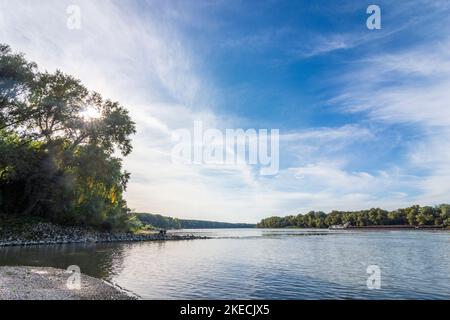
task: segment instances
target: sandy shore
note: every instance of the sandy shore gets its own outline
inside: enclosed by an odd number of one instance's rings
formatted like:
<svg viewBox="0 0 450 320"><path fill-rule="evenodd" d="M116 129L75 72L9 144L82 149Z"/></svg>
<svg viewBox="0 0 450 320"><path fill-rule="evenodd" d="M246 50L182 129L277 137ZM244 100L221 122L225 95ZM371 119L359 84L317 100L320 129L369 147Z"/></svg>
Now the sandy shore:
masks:
<svg viewBox="0 0 450 320"><path fill-rule="evenodd" d="M64 270L52 268L30 267L0 267L0 300L128 300L136 298L116 288L102 280L91 277L81 274L80 289L70 289L67 284L69 278L72 274Z"/></svg>

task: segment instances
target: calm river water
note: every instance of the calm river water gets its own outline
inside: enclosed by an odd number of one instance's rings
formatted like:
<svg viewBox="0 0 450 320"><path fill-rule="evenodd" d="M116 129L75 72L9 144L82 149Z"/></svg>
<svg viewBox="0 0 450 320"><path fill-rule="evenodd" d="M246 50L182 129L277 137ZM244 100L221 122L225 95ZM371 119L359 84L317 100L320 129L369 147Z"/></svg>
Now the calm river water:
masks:
<svg viewBox="0 0 450 320"><path fill-rule="evenodd" d="M0 265L23 265L65 268L71 265L78 265L84 273L113 282L145 299L351 299L450 299L450 232L410 231L360 231L224 229L220 230L198 230L178 231L210 236L214 239L201 240L135 243L45 246L0 248ZM380 289L367 289L368 272L367 267L371 265L377 265L380 269Z"/></svg>

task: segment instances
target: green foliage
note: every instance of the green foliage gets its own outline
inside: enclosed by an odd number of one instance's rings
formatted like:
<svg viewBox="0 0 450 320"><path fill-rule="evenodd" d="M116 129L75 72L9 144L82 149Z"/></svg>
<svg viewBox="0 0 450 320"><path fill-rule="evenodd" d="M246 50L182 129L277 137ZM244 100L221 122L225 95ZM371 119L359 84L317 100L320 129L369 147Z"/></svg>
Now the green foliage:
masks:
<svg viewBox="0 0 450 320"><path fill-rule="evenodd" d="M13 54L8 46L0 45L0 214L12 216L38 216L55 222L93 226L108 229L135 226L123 196L130 174L123 171L121 159L117 157L119 151L125 157L132 151L130 136L135 133L135 125L128 115L128 111L116 102L105 100L97 93L88 91L80 81L59 71L52 73L38 71L36 64L27 62L22 54ZM94 118L87 118L84 113L89 110L96 110L100 116Z"/></svg>
<svg viewBox="0 0 450 320"><path fill-rule="evenodd" d="M423 207L417 206L392 211L388 211L377 208L373 208L369 210L364 210L351 212L333 211L327 214L320 212L311 211L304 215L300 214L296 216L276 217L271 217L261 220L257 225L258 228L284 228L288 227L299 228L325 228L334 225L349 223L354 226L391 225L409 225L414 226L433 225L437 226L450 227L450 205L446 204L434 207L427 206Z"/></svg>
<svg viewBox="0 0 450 320"><path fill-rule="evenodd" d="M193 220L189 220L173 218L155 214L143 213L137 213L136 215L141 222L145 225L151 226L155 228L168 229L186 229L225 228L253 228L256 226L252 224L236 223L228 223L211 221Z"/></svg>
<svg viewBox="0 0 450 320"><path fill-rule="evenodd" d="M134 215L127 220L126 225L126 229L134 233L144 230L151 230L151 226L146 225L146 226L135 216Z"/></svg>

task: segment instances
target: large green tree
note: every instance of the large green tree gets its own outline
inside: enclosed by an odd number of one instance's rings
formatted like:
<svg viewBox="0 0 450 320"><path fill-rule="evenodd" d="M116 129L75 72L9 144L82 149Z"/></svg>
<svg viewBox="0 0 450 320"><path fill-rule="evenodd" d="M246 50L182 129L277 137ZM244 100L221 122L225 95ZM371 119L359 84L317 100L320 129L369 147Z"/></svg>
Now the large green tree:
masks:
<svg viewBox="0 0 450 320"><path fill-rule="evenodd" d="M126 203L122 196L130 175L122 170L121 156L127 156L132 150L130 135L135 134L135 126L128 113L119 103L103 99L100 94L90 91L78 80L59 71L52 73L38 71L36 64L28 62L22 54L13 53L8 46L0 45L0 212L5 215L36 215L57 221L90 225L112 228L124 226L128 217ZM87 116L96 113L96 117Z"/></svg>

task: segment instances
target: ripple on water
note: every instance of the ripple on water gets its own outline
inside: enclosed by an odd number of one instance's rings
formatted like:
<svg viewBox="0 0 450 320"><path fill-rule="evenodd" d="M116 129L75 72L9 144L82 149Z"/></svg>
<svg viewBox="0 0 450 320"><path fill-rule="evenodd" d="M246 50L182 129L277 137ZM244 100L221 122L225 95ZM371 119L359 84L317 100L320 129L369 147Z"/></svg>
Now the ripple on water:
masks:
<svg viewBox="0 0 450 320"><path fill-rule="evenodd" d="M90 275L111 280L144 298L154 299L450 299L450 234L442 232L406 231L349 232L306 230L281 230L236 229L232 230L203 230L190 232L215 237L210 240L179 241L117 244L77 245L24 248L17 247L0 250L0 265L37 265L64 268L72 264L80 265L82 271ZM367 266L374 264L381 268L381 290L367 290Z"/></svg>

